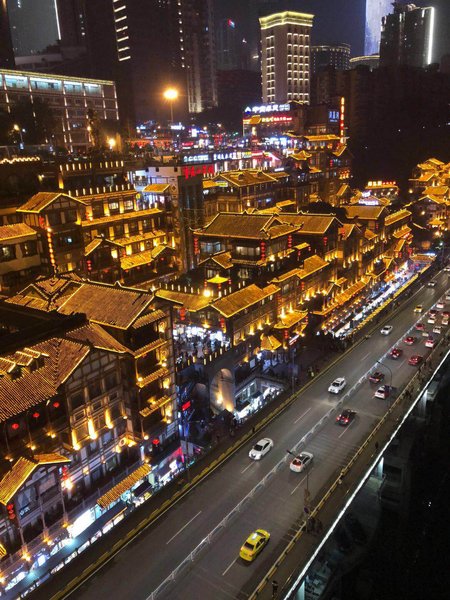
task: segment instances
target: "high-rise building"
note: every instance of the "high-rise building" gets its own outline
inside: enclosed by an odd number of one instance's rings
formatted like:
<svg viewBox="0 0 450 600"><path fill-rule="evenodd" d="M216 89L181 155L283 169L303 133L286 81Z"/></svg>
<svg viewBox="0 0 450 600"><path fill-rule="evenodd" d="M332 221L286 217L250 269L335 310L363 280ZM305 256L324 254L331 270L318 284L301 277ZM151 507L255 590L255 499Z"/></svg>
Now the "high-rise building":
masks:
<svg viewBox="0 0 450 600"><path fill-rule="evenodd" d="M228 18L218 21L216 42L217 70L234 70L243 68L242 43L242 35L239 27L234 20Z"/></svg>
<svg viewBox="0 0 450 600"><path fill-rule="evenodd" d="M349 68L350 54L350 45L343 43L337 43L335 44L324 44L311 46L311 74L314 74L324 68L331 66L338 70L345 70Z"/></svg>
<svg viewBox="0 0 450 600"><path fill-rule="evenodd" d="M433 61L433 46L435 11L434 7L421 8L411 4L403 4L395 1L393 13L383 17L382 24L380 47L380 66L392 66L407 65L417 67L424 67Z"/></svg>
<svg viewBox="0 0 450 600"><path fill-rule="evenodd" d="M42 51L49 46L54 45L60 37L58 27L55 10L55 0L7 0L7 4L14 52L16 56L27 56L38 53Z"/></svg>
<svg viewBox="0 0 450 600"><path fill-rule="evenodd" d="M10 29L7 6L7 0L0 0L0 68L14 68L15 65L14 60L14 56L11 38Z"/></svg>
<svg viewBox="0 0 450 600"><path fill-rule="evenodd" d="M262 55L262 77L263 103L277 103L295 100L305 103L309 102L310 64L310 39L314 16L311 14L287 11L260 18Z"/></svg>
<svg viewBox="0 0 450 600"><path fill-rule="evenodd" d="M392 4L392 0L366 0L365 21L364 55L368 55L377 54L379 50L381 31L381 19L390 12Z"/></svg>

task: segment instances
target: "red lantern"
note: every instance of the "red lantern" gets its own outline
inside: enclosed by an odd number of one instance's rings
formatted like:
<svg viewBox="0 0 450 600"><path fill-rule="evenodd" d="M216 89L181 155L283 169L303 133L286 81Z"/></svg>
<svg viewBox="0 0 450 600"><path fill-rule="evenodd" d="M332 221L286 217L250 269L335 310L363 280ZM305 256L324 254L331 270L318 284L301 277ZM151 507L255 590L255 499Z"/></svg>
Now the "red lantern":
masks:
<svg viewBox="0 0 450 600"><path fill-rule="evenodd" d="M15 422L13 424L12 422L11 428L16 431L17 430L18 430L20 426L19 423Z"/></svg>
<svg viewBox="0 0 450 600"><path fill-rule="evenodd" d="M325 236L323 239L323 245L326 246L327 246L328 242L328 238Z"/></svg>
<svg viewBox="0 0 450 600"><path fill-rule="evenodd" d="M301 287L302 293L305 289L305 283L303 280L301 283Z"/></svg>
<svg viewBox="0 0 450 600"><path fill-rule="evenodd" d="M61 470L61 480L63 481L67 480L68 476L68 468L67 466L63 466Z"/></svg>
<svg viewBox="0 0 450 600"><path fill-rule="evenodd" d="M285 339L289 339L289 331L290 330L286 329L284 331L284 337Z"/></svg>
<svg viewBox="0 0 450 600"><path fill-rule="evenodd" d="M36 411L36 412L33 413L32 416L34 419L38 419L40 417L40 413Z"/></svg>
<svg viewBox="0 0 450 600"><path fill-rule="evenodd" d="M225 334L226 331L226 322L224 317L221 317L219 321L221 329Z"/></svg>
<svg viewBox="0 0 450 600"><path fill-rule="evenodd" d="M290 234L289 233L287 241L287 245L288 249L291 249L292 247L292 235Z"/></svg>
<svg viewBox="0 0 450 600"><path fill-rule="evenodd" d="M194 254L200 254L199 244L199 240L198 237L194 237Z"/></svg>
<svg viewBox="0 0 450 600"><path fill-rule="evenodd" d="M186 309L183 307L182 306L179 310L180 320L183 321L185 320L186 314Z"/></svg>
<svg viewBox="0 0 450 600"><path fill-rule="evenodd" d="M60 406L60 402L58 401L54 401L52 405L54 409L55 408L59 408Z"/></svg>
<svg viewBox="0 0 450 600"><path fill-rule="evenodd" d="M266 259L266 244L263 240L260 244L260 246L261 260L265 261Z"/></svg>
<svg viewBox="0 0 450 600"><path fill-rule="evenodd" d="M87 271L90 272L92 271L92 261L89 259L87 259L86 262L87 267Z"/></svg>
<svg viewBox="0 0 450 600"><path fill-rule="evenodd" d="M13 502L9 502L6 506L9 520L13 521L16 517L15 511L15 507Z"/></svg>

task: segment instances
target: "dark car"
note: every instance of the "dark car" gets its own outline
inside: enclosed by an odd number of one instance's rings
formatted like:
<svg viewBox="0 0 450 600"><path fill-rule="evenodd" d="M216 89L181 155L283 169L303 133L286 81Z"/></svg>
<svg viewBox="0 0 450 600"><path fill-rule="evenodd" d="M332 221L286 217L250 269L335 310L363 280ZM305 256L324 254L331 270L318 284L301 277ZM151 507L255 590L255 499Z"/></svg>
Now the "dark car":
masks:
<svg viewBox="0 0 450 600"><path fill-rule="evenodd" d="M374 371L369 377L369 381L372 383L379 383L383 380L385 376L384 373L383 373L379 371Z"/></svg>
<svg viewBox="0 0 450 600"><path fill-rule="evenodd" d="M349 425L354 419L356 415L355 411L349 409L345 409L342 413L337 416L336 421L339 424L345 426Z"/></svg>
<svg viewBox="0 0 450 600"><path fill-rule="evenodd" d="M419 355L412 355L408 361L408 364L413 366L417 366L421 364L423 360L423 357Z"/></svg>
<svg viewBox="0 0 450 600"><path fill-rule="evenodd" d="M403 350L397 347L396 347L392 349L389 355L390 358L395 360L399 358L403 353Z"/></svg>
<svg viewBox="0 0 450 600"><path fill-rule="evenodd" d="M357 544L364 544L367 540L367 536L365 531L358 519L351 513L347 513L344 518L346 528L350 535L353 541Z"/></svg>
<svg viewBox="0 0 450 600"><path fill-rule="evenodd" d="M351 551L353 546L352 542L349 536L343 527L337 527L337 528L334 534L335 539L339 550L343 553L347 553Z"/></svg>

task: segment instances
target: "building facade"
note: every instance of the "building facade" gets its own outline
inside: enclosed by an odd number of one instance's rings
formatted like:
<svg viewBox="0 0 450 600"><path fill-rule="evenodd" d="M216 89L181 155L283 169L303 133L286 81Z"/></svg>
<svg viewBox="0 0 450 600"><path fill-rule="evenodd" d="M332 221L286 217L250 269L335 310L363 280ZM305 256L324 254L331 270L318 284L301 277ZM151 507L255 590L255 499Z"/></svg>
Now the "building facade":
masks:
<svg viewBox="0 0 450 600"><path fill-rule="evenodd" d="M435 11L434 7L421 8L414 5L394 2L394 12L383 17L382 24L380 46L380 66L394 66L406 65L416 67L424 67L432 63L435 20Z"/></svg>
<svg viewBox="0 0 450 600"><path fill-rule="evenodd" d="M311 46L311 75L313 75L320 70L330 66L338 70L345 70L350 68L350 45L343 43L339 43L340 44L324 45L325 44Z"/></svg>
<svg viewBox="0 0 450 600"><path fill-rule="evenodd" d="M0 107L9 112L16 101L25 99L29 99L31 103L37 100L45 102L55 119L55 130L48 134L48 143L64 147L71 151L84 151L94 143L89 126L89 118L88 111L94 111L100 121L107 121L117 128L119 117L115 83L111 81L66 77L39 73L4 70L0 70Z"/></svg>
<svg viewBox="0 0 450 600"><path fill-rule="evenodd" d="M260 18L262 55L262 71L263 103L281 103L294 100L304 103L309 102L311 28L312 29L314 15L287 11Z"/></svg>
<svg viewBox="0 0 450 600"><path fill-rule="evenodd" d="M390 12L392 4L392 0L366 0L365 15L365 26L364 49L365 55L370 55L378 53L380 44L382 18Z"/></svg>

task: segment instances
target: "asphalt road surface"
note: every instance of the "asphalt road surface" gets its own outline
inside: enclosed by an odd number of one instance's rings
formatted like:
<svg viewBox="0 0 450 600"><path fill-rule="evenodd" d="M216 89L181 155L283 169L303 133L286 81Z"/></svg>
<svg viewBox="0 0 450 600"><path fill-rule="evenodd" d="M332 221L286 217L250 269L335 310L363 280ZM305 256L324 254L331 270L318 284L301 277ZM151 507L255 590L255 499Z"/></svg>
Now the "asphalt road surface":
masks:
<svg viewBox="0 0 450 600"><path fill-rule="evenodd" d="M369 370L380 370L387 374L383 383L391 384L390 369L375 363L379 359L392 370L392 387L400 389L418 369L407 364L408 358L415 353L426 357L429 352L419 331L410 333L418 338L413 346L407 346L401 341L398 345L404 352L397 361L383 356L397 341L402 340L420 316L413 311L415 304L423 304L425 310L422 316L426 322L425 313L442 295L450 284L445 273L441 273L435 279L439 284L434 288L423 287L403 304L401 311L383 323L393 325L393 331L387 337L376 332L345 355L325 373L317 377L295 402L257 436L274 440L274 448L258 463L247 457L252 444L247 444L152 526L126 547L71 596L81 600L96 600L100 598L146 600L171 572L197 548L195 561L181 569L174 582L166 591L161 590L157 597L184 600L218 600L235 598L244 599L252 591L289 539L293 525L303 514L306 474L290 472L287 450L294 447L332 407L336 407L340 397L327 393L328 384L338 376L345 376L348 383L341 397ZM312 499L327 482L333 480L385 412L388 401L374 398L377 385L366 380L345 398L344 406L358 411L355 420L347 427L336 425L334 414L308 439L304 449L314 454L314 461L308 472L308 483ZM258 527L271 532L271 541L254 562L248 565L238 558L240 547L247 536ZM284 458L267 483L261 485L224 527L211 536L211 532L263 479ZM425 324L430 332L432 325Z"/></svg>

